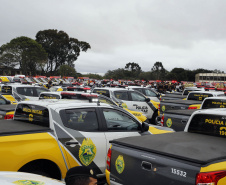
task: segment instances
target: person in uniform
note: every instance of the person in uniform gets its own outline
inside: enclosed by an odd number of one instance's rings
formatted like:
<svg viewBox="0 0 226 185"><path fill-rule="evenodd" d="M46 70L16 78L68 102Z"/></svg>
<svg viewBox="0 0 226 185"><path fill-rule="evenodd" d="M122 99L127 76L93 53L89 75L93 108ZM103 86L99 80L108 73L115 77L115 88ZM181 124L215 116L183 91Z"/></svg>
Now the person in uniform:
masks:
<svg viewBox="0 0 226 185"><path fill-rule="evenodd" d="M66 185L97 185L98 183L98 179L99 179L97 175L95 174L93 170L88 167L84 166L77 166L72 168L67 171L65 179ZM103 178L102 176L101 178Z"/></svg>

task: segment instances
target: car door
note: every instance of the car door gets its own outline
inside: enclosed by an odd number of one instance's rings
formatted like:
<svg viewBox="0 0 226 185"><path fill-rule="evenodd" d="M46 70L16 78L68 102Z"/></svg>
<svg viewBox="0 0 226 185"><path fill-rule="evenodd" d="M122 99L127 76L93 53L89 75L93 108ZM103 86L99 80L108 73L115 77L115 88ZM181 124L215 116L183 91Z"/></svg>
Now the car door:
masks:
<svg viewBox="0 0 226 185"><path fill-rule="evenodd" d="M105 168L105 157L107 152L105 135L103 131L101 131L101 125L99 121L98 114L95 108L75 108L69 109L61 110L53 116L56 133L61 145L65 148L63 151L66 156L66 159L69 165L69 167L78 166L84 165L94 169L98 173L103 173Z"/></svg>
<svg viewBox="0 0 226 185"><path fill-rule="evenodd" d="M156 108L151 104L151 102L146 103L146 97L140 93L135 91L115 91L114 94L116 97L117 98L122 100L124 104L124 106L126 105L128 109L141 112L149 119L152 118L153 113Z"/></svg>
<svg viewBox="0 0 226 185"><path fill-rule="evenodd" d="M115 139L126 137L135 136L140 136L141 134L141 123L138 121L133 117L124 111L119 109L107 108L102 108L101 111L105 125L106 130L105 133L107 141L107 150L110 146L109 141ZM149 133L147 132L146 132L147 134Z"/></svg>

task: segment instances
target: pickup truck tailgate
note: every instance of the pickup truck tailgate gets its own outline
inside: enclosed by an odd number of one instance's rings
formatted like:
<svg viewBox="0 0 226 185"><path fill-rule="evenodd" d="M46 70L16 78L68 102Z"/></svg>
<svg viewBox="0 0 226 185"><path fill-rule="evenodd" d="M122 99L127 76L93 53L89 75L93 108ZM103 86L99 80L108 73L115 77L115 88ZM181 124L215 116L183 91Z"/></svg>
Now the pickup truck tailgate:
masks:
<svg viewBox="0 0 226 185"><path fill-rule="evenodd" d="M199 104L203 103L201 101L193 100L164 100L166 101L161 101L160 104L160 110L161 114L163 111L163 114L166 110L181 109L188 109L189 106L195 104Z"/></svg>
<svg viewBox="0 0 226 185"><path fill-rule="evenodd" d="M161 135L151 135L138 137L130 137L111 141L112 145L112 158L111 156L112 163L110 177L112 184L116 182L120 184L137 184L168 185L188 185L195 184L196 175L200 170L201 166L216 160L226 158L226 152L222 147L225 142L225 138L212 137L199 134L182 132L177 132L175 133L169 133ZM124 163L124 170L120 175L118 172L116 166L116 160L119 156L123 157ZM142 143L138 141L142 137Z"/></svg>
<svg viewBox="0 0 226 185"><path fill-rule="evenodd" d="M196 109L189 109L184 110L169 110L164 112L164 119L163 126L165 126L174 129L176 131L184 131L185 125L186 127L187 122L192 114L194 112L198 110Z"/></svg>

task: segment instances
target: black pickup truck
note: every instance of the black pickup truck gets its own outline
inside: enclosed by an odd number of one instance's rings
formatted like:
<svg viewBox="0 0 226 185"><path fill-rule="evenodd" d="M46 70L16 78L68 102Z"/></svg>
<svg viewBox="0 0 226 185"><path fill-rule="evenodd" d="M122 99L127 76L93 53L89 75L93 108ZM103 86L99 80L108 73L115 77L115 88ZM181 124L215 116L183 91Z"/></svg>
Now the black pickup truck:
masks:
<svg viewBox="0 0 226 185"><path fill-rule="evenodd" d="M224 93L225 92L213 91L193 91L189 93L186 99L186 100L179 99L175 100L176 99L169 100L165 100L160 102L160 110L159 110L161 115L166 111L170 110L189 109L200 109L202 102L205 98L210 97L225 96Z"/></svg>
<svg viewBox="0 0 226 185"><path fill-rule="evenodd" d="M167 127L171 128L176 131L183 131L189 119L193 112L194 112L198 109L190 109L188 110L173 110L165 111L161 118L161 125ZM213 97L205 98L201 105L200 109L204 109L219 108L226 108L226 97L224 96L225 97L219 96L221 97Z"/></svg>
<svg viewBox="0 0 226 185"><path fill-rule="evenodd" d="M164 94L162 94L161 99L162 101L166 100L170 100L183 99L187 98L187 96L190 92L195 91L204 91L204 88L190 87L188 87L184 89L183 92L175 92L171 93L173 92L170 93L168 92Z"/></svg>
<svg viewBox="0 0 226 185"><path fill-rule="evenodd" d="M176 132L157 135L150 135L139 137L129 137L110 141L111 145L108 152L107 159L107 167L105 171L108 184L115 185L138 185L136 184L146 185L226 185L226 150L225 146L226 132L226 109L207 109L205 110L199 110L192 114L191 118L187 124L184 132Z"/></svg>

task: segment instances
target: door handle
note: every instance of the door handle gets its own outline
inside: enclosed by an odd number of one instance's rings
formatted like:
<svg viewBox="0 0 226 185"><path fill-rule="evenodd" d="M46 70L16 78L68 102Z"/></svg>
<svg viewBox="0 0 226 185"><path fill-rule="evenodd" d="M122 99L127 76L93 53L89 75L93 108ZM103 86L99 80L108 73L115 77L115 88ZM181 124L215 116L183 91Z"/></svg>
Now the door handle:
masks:
<svg viewBox="0 0 226 185"><path fill-rule="evenodd" d="M150 162L142 161L141 165L142 169L150 171L152 168L152 164Z"/></svg>
<svg viewBox="0 0 226 185"><path fill-rule="evenodd" d="M80 144L76 141L66 141L65 144L67 146L75 145Z"/></svg>
<svg viewBox="0 0 226 185"><path fill-rule="evenodd" d="M181 120L181 123L185 124L185 122L186 124L188 120Z"/></svg>

